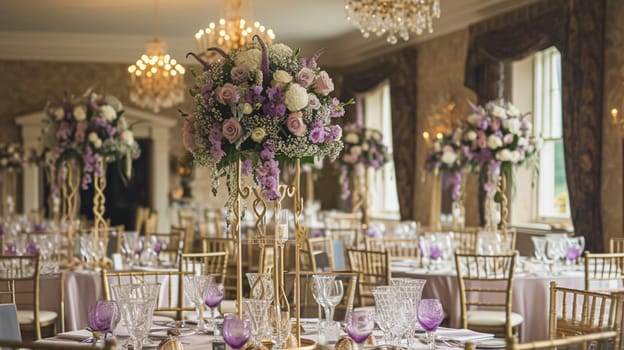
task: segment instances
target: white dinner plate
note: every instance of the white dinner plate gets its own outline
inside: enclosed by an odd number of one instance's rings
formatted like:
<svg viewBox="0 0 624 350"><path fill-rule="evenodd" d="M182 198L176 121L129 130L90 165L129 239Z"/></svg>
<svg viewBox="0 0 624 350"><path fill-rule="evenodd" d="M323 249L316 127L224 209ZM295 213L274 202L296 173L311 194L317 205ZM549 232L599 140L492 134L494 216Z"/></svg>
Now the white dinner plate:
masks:
<svg viewBox="0 0 624 350"><path fill-rule="evenodd" d="M501 338L494 338L486 340L480 342L475 345L479 349L496 349L505 348L506 344L505 340Z"/></svg>
<svg viewBox="0 0 624 350"><path fill-rule="evenodd" d="M161 330L150 332L149 336L154 338L163 339L168 338L167 329L162 329L164 330ZM187 328L177 328L181 335L179 335L175 337L182 337L192 335L196 333L197 332L193 329Z"/></svg>

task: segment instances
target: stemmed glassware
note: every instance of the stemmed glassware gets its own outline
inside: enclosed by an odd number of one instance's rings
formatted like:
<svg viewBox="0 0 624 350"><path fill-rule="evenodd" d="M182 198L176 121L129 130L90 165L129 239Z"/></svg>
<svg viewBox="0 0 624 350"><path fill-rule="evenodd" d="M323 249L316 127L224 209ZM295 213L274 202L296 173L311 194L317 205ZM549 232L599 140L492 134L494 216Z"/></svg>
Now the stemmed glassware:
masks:
<svg viewBox="0 0 624 350"><path fill-rule="evenodd" d="M557 273L559 260L561 260L565 255L565 247L566 237L563 235L553 235L546 237L547 241L546 246L546 257L551 264L551 272Z"/></svg>
<svg viewBox="0 0 624 350"><path fill-rule="evenodd" d="M415 335L418 326L417 317L417 308L421 299L423 289L427 281L423 279L403 278L392 278L391 281L392 285L399 289L397 293L400 298L405 298L409 300L412 306L408 310L412 311L408 317L410 321L407 333L408 339L408 347L410 342Z"/></svg>
<svg viewBox="0 0 624 350"><path fill-rule="evenodd" d="M281 350L284 342L287 340L290 335L291 330L290 313L287 311L281 310L277 307L271 306L269 309L270 333L272 342L273 342L272 350Z"/></svg>
<svg viewBox="0 0 624 350"><path fill-rule="evenodd" d="M216 307L220 304L224 297L224 288L223 284L219 283L212 283L207 286L205 300L205 304L209 307L211 312L210 317L210 323L208 329L212 329L215 335L217 333L217 329L215 321L215 317L214 312Z"/></svg>
<svg viewBox="0 0 624 350"><path fill-rule="evenodd" d="M250 294L252 299L257 299L272 300L274 295L273 286L273 281L271 273L246 273L251 290Z"/></svg>
<svg viewBox="0 0 624 350"><path fill-rule="evenodd" d="M582 253L584 249L585 245L585 241L583 236L578 236L574 237L570 237L566 238L565 243L566 247L565 248L565 252L566 264L570 265L574 263L578 260Z"/></svg>
<svg viewBox="0 0 624 350"><path fill-rule="evenodd" d="M223 327L223 336L224 340L231 348L236 349L240 349L244 345L245 345L250 338L252 333L252 329L251 322L247 319L241 319L235 314L229 314L224 318Z"/></svg>
<svg viewBox="0 0 624 350"><path fill-rule="evenodd" d="M127 326L132 341L133 349L136 350L141 350L143 346L143 340L148 333L150 326L147 315L149 311L149 307L150 301L142 298L129 298L127 299L123 298L118 300L121 313L122 322Z"/></svg>
<svg viewBox="0 0 624 350"><path fill-rule="evenodd" d="M346 325L346 330L350 338L354 340L358 345L362 344L372 333L374 328L375 321L374 312L369 309L361 309L363 310L352 311L348 313Z"/></svg>
<svg viewBox="0 0 624 350"><path fill-rule="evenodd" d="M243 299L243 311L248 316L252 323L252 336L256 345L261 345L261 341L268 334L268 312L270 304L270 300L258 299Z"/></svg>
<svg viewBox="0 0 624 350"><path fill-rule="evenodd" d="M540 237L535 236L531 237L534 248L534 255L536 259L540 262L544 262L546 258L546 249L547 239L544 237Z"/></svg>
<svg viewBox="0 0 624 350"><path fill-rule="evenodd" d="M111 291L112 289L114 299L117 300L136 299L145 300L147 303L145 311L146 323L151 326L152 322L153 314L157 304L161 286L160 283L143 283L139 284L123 284L111 286ZM143 336L143 343L149 343L148 332L146 331Z"/></svg>
<svg viewBox="0 0 624 350"><path fill-rule="evenodd" d="M339 304L343 297L344 293L344 289L343 285L342 280L335 280L325 285L325 293L324 297L327 306L325 311L327 320L333 320L334 318L335 307Z"/></svg>
<svg viewBox="0 0 624 350"><path fill-rule="evenodd" d="M328 322L332 320L329 316L329 307L328 302L326 298L326 291L327 285L334 282L336 277L335 275L312 275L312 286L313 296L315 300L319 305L319 317L320 315L320 308L323 308L325 311L325 318Z"/></svg>
<svg viewBox="0 0 624 350"><path fill-rule="evenodd" d="M214 277L209 275L187 275L183 276L184 288L184 292L187 298L192 302L195 307L197 316L197 332L207 332L206 325L203 318L203 306L205 302L205 297L208 286L214 282Z"/></svg>
<svg viewBox="0 0 624 350"><path fill-rule="evenodd" d="M417 317L420 324L426 332L427 341L429 350L434 350L436 347L435 332L443 319L443 309L439 299L422 299L418 307Z"/></svg>
<svg viewBox="0 0 624 350"><path fill-rule="evenodd" d="M386 344L392 343L396 346L400 346L400 341L404 334L409 330L413 312L413 305L409 299L401 299L399 296L399 291L397 287L393 286L378 286L373 289L373 294L375 302L375 316L377 324L384 333L384 339Z"/></svg>
<svg viewBox="0 0 624 350"><path fill-rule="evenodd" d="M90 307L88 314L88 322L89 328L94 334L94 341L99 338L100 333L103 333L105 339L106 339L106 335L114 329L119 321L120 317L119 307L117 301L108 301L100 300Z"/></svg>

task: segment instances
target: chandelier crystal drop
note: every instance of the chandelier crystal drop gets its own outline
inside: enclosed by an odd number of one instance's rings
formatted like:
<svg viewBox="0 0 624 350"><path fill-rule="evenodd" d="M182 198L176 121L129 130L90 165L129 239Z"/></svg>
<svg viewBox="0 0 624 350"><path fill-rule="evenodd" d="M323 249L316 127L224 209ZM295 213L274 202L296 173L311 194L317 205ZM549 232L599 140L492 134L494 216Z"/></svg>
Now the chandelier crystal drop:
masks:
<svg viewBox="0 0 624 350"><path fill-rule="evenodd" d="M273 30L266 27L257 21L253 21L251 0L231 0L226 2L225 18L221 18L217 23L211 22L208 26L197 31L195 38L199 55L207 59L212 59L216 53L207 51L208 48L216 47L226 52L242 47L253 40L254 35L258 35L266 44L271 44L275 37Z"/></svg>
<svg viewBox="0 0 624 350"><path fill-rule="evenodd" d="M387 34L387 41L391 44L396 44L400 38L406 41L409 39L410 32L419 35L425 32L433 33L433 19L441 18L440 0L345 0L345 10L348 21L352 22L355 26L359 28L363 36L367 38L373 34L380 36Z"/></svg>
<svg viewBox="0 0 624 350"><path fill-rule="evenodd" d="M134 103L141 107L150 109L157 113L163 108L170 108L184 101L185 91L184 78L185 68L181 65L167 53L166 43L158 38L154 38L146 43L146 51L136 63L128 67L128 71L131 77L130 84L130 100Z"/></svg>

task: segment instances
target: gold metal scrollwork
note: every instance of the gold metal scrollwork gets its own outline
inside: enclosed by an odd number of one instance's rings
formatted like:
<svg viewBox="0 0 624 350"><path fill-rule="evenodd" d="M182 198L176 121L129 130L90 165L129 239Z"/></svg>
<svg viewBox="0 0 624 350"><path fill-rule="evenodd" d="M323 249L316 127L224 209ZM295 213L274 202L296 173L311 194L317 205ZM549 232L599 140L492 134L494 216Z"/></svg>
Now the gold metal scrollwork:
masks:
<svg viewBox="0 0 624 350"><path fill-rule="evenodd" d="M102 176L95 174L94 179L94 187L93 210L94 218L93 237L95 246L97 246L98 240L100 234L105 235L108 231L108 224L104 216L105 214L105 196L104 192L106 185L106 163L102 160L100 160L100 166L102 170Z"/></svg>

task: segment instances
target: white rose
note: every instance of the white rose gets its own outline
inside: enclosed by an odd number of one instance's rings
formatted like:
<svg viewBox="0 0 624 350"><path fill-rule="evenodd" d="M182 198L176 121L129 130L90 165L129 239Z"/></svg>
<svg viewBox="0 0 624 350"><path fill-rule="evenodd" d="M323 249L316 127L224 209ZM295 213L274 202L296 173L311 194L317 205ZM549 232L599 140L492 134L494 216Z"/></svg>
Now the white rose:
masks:
<svg viewBox="0 0 624 350"><path fill-rule="evenodd" d="M357 134L353 133L347 133L345 136L344 141L347 143L354 144L359 143L359 137Z"/></svg>
<svg viewBox="0 0 624 350"><path fill-rule="evenodd" d="M520 152L519 152L516 150L510 152L510 159L512 163L517 163L520 159Z"/></svg>
<svg viewBox="0 0 624 350"><path fill-rule="evenodd" d="M273 73L273 79L272 84L273 86L280 85L285 85L291 82L293 78L289 73L283 70L278 70Z"/></svg>
<svg viewBox="0 0 624 350"><path fill-rule="evenodd" d="M528 145L528 139L524 137L520 137L518 140L518 146L521 147L525 147L525 149Z"/></svg>
<svg viewBox="0 0 624 350"><path fill-rule="evenodd" d="M520 117L520 111L514 105L510 104L508 106L507 114L511 117Z"/></svg>
<svg viewBox="0 0 624 350"><path fill-rule="evenodd" d="M94 141L96 142L93 142L94 149L95 148L97 149L101 148L102 144L102 140L98 138L98 139Z"/></svg>
<svg viewBox="0 0 624 350"><path fill-rule="evenodd" d="M362 148L364 151L368 151L369 147L368 143L364 143L363 145L362 143Z"/></svg>
<svg viewBox="0 0 624 350"><path fill-rule="evenodd" d="M286 45L281 43L277 43L270 46L269 47L269 51L278 56L286 57L290 57L294 54L293 53L292 49Z"/></svg>
<svg viewBox="0 0 624 350"><path fill-rule="evenodd" d="M285 104L289 111L293 112L298 111L302 109L307 106L308 102L308 97L306 89L295 83L290 85L286 91L285 96Z"/></svg>
<svg viewBox="0 0 624 350"><path fill-rule="evenodd" d="M473 113L467 117L467 121L472 125L476 125L481 118L482 117L475 113Z"/></svg>
<svg viewBox="0 0 624 350"><path fill-rule="evenodd" d="M100 115L106 119L107 121L112 122L117 119L117 113L113 107L109 105L102 105L100 109Z"/></svg>
<svg viewBox="0 0 624 350"><path fill-rule="evenodd" d="M501 138L495 135L490 135L487 140L487 142L488 148L492 149L496 149L502 146L503 144Z"/></svg>
<svg viewBox="0 0 624 350"><path fill-rule="evenodd" d="M81 106L76 106L75 108L74 106L73 113L74 119L77 121L82 121L86 119L86 114L85 109Z"/></svg>
<svg viewBox="0 0 624 350"><path fill-rule="evenodd" d="M444 152L441 157L441 161L446 164L450 165L454 164L457 158L457 156L455 152Z"/></svg>
<svg viewBox="0 0 624 350"><path fill-rule="evenodd" d="M98 139L99 139L98 134L94 132L90 132L88 135L88 140L93 143L94 142Z"/></svg>
<svg viewBox="0 0 624 350"><path fill-rule="evenodd" d="M248 115L252 113L253 111L253 107L248 103L244 103L243 106L243 114Z"/></svg>
<svg viewBox="0 0 624 350"><path fill-rule="evenodd" d="M351 148L351 154L357 157L358 156L362 153L362 148L359 146L355 146Z"/></svg>
<svg viewBox="0 0 624 350"><path fill-rule="evenodd" d="M501 119L506 119L507 117L506 110L498 105L490 104L489 108L490 112L492 115Z"/></svg>
<svg viewBox="0 0 624 350"><path fill-rule="evenodd" d="M519 134L521 124L519 119L515 118L509 118L503 122L503 125L510 133L515 134Z"/></svg>
<svg viewBox="0 0 624 350"><path fill-rule="evenodd" d="M477 136L477 133L475 131L471 130L464 135L464 139L468 141L472 141L476 140Z"/></svg>
<svg viewBox="0 0 624 350"><path fill-rule="evenodd" d="M59 107L54 110L53 114L56 120L60 120L64 117L65 113L63 108Z"/></svg>
<svg viewBox="0 0 624 350"><path fill-rule="evenodd" d="M240 66L244 65L250 70L255 70L260 69L260 65L262 60L262 53L259 49L253 48L238 53L234 59L235 66Z"/></svg>
<svg viewBox="0 0 624 350"><path fill-rule="evenodd" d="M496 153L496 159L500 161L510 161L512 156L510 151L507 149L503 149Z"/></svg>
<svg viewBox="0 0 624 350"><path fill-rule="evenodd" d="M134 143L134 137L132 131L128 130L124 130L120 135L122 140L128 145L133 145Z"/></svg>

